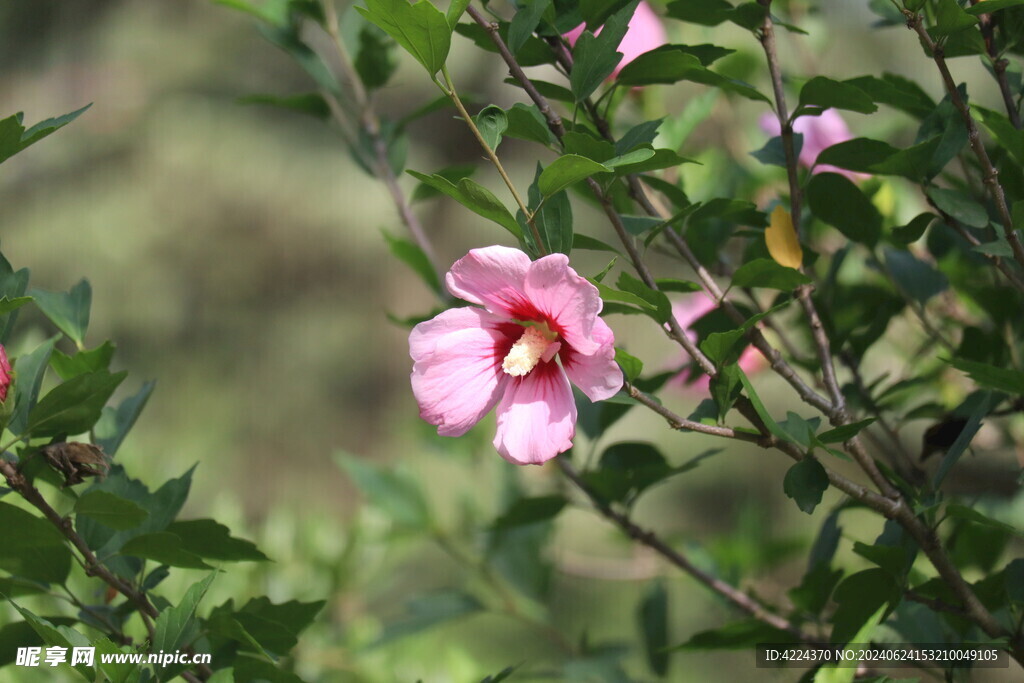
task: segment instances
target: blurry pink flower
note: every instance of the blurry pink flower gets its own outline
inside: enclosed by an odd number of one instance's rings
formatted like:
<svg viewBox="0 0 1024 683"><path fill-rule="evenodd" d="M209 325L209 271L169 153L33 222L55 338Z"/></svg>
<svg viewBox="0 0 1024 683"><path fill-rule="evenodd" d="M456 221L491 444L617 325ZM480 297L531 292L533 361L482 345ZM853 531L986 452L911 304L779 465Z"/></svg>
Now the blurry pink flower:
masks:
<svg viewBox="0 0 1024 683"><path fill-rule="evenodd" d="M599 316L603 303L596 288L569 267L567 255L551 254L533 262L520 250L499 246L474 249L453 265L445 280L451 294L483 307L452 308L415 327L409 336L410 354L415 363L410 380L423 419L437 427L440 436L461 436L497 405L497 431L493 444L501 456L516 464L541 464L571 447L577 413L569 380L593 401L608 399L620 389L624 379L614 359L614 334Z"/></svg>
<svg viewBox="0 0 1024 683"><path fill-rule="evenodd" d="M716 308L715 303L703 293L694 293L683 300L674 302L672 308L674 316L691 341L697 342L697 334L690 329L695 322ZM766 362L763 356L752 346L748 346L742 353L738 362L740 368L748 375L758 372L766 366ZM687 383L691 376L689 369L684 369L678 377L684 384L686 388L704 392L708 390L711 378L702 373L695 381ZM689 360L689 355L684 351L684 360Z"/></svg>
<svg viewBox="0 0 1024 683"><path fill-rule="evenodd" d="M4 347L0 344L0 403L6 402L9 390L13 379L12 372L12 368L7 357L6 351Z"/></svg>
<svg viewBox="0 0 1024 683"><path fill-rule="evenodd" d="M794 132L801 134L804 138L799 156L799 163L809 168L814 167L813 173L832 172L841 174L852 180L865 179L866 175L838 168L831 165L814 165L821 152L833 145L853 139L853 137L846 123L839 113L833 109L827 109L819 116L800 116L793 125ZM759 120L759 126L766 133L772 136L780 136L781 129L777 116L771 113L764 113Z"/></svg>
<svg viewBox="0 0 1024 683"><path fill-rule="evenodd" d="M659 17L645 1L641 0L630 21L624 37L616 50L624 55L612 75L613 79L624 66L642 54L666 44L668 41L666 33ZM574 45L585 29L585 23L564 34L570 44ZM601 28L597 28L595 35L600 34Z"/></svg>

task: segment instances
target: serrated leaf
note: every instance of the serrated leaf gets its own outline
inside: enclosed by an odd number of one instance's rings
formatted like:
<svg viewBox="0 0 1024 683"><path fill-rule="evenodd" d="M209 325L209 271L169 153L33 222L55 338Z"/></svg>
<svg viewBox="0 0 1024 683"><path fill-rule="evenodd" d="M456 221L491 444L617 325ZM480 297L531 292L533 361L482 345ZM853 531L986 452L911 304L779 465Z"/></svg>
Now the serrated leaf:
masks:
<svg viewBox="0 0 1024 683"><path fill-rule="evenodd" d="M22 509L6 503L0 503L0 527L4 530L3 541L0 545L0 568L16 576L36 581L59 584L64 582L70 570L72 556L63 536L51 523Z"/></svg>
<svg viewBox="0 0 1024 683"><path fill-rule="evenodd" d="M191 585L177 605L163 610L154 622L154 635L151 650L170 652L184 648L191 644L199 634L199 625L196 616L196 611L200 602L204 597L216 575L212 573L203 579Z"/></svg>
<svg viewBox="0 0 1024 683"><path fill-rule="evenodd" d="M0 163L6 160L63 127L74 120L91 106L91 104L68 114L58 117L45 120L25 131L20 114L14 115L0 121Z"/></svg>
<svg viewBox="0 0 1024 683"><path fill-rule="evenodd" d="M800 510L810 515L821 501L823 495L829 484L829 479L825 470L817 460L809 455L788 469L783 482L784 493L795 501Z"/></svg>
<svg viewBox="0 0 1024 683"><path fill-rule="evenodd" d="M17 374L18 380L15 385L15 404L9 428L13 434L23 434L27 427L29 413L36 405L39 393L48 363L56 342L60 339L62 335L57 335L42 343L31 352L20 356L14 360L14 370Z"/></svg>
<svg viewBox="0 0 1024 683"><path fill-rule="evenodd" d="M356 9L363 17L383 30L427 69L429 75L433 76L444 66L450 47L452 29L445 15L427 0L419 0L411 4L406 0L368 0L366 9L357 6Z"/></svg>
<svg viewBox="0 0 1024 683"><path fill-rule="evenodd" d="M817 435L817 439L824 444L844 442L854 437L862 430L877 420L874 418L868 418L866 419L846 425L840 426Z"/></svg>
<svg viewBox="0 0 1024 683"><path fill-rule="evenodd" d="M27 431L37 437L52 436L60 434L76 435L89 431L99 419L104 405L128 373L122 372L111 374L106 369L77 376L57 386L41 399L29 415Z"/></svg>
<svg viewBox="0 0 1024 683"><path fill-rule="evenodd" d="M109 341L105 341L102 345L90 350L82 350L71 356L65 354L57 348L50 359L50 363L62 380L68 380L78 375L96 371L108 369L116 347Z"/></svg>
<svg viewBox="0 0 1024 683"><path fill-rule="evenodd" d="M102 447L108 456L113 456L118 450L124 439L132 428L145 406L155 386L155 381L146 381L136 394L125 398L116 409L110 406L104 406L100 419L96 423L92 431L94 443Z"/></svg>
<svg viewBox="0 0 1024 683"><path fill-rule="evenodd" d="M229 527L210 519L197 519L199 520L175 521L167 526L167 531L180 537L182 541L181 547L186 551L207 559L226 561L268 561L268 557L251 542L231 536Z"/></svg>
<svg viewBox="0 0 1024 683"><path fill-rule="evenodd" d="M37 305L56 327L80 346L84 343L84 339L89 323L92 294L91 287L88 281L83 279L68 292L51 292L33 289L31 294Z"/></svg>
<svg viewBox="0 0 1024 683"><path fill-rule="evenodd" d="M138 535L124 543L120 550L120 554L150 560L173 567L196 569L213 569L200 556L185 549L182 538L176 534L164 531Z"/></svg>
<svg viewBox="0 0 1024 683"><path fill-rule="evenodd" d="M479 112L474 118L475 124L486 144L492 151L497 149L504 133L508 127L508 120L504 110L494 105L489 105Z"/></svg>
<svg viewBox="0 0 1024 683"><path fill-rule="evenodd" d="M615 360L621 367L628 381L631 382L641 375L643 364L641 360L618 348L615 348Z"/></svg>

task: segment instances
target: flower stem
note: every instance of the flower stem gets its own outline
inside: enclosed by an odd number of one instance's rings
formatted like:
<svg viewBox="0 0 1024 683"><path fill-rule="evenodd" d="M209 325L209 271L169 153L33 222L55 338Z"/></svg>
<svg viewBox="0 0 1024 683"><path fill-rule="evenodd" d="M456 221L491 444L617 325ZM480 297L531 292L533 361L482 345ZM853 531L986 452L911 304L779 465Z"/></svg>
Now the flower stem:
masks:
<svg viewBox="0 0 1024 683"><path fill-rule="evenodd" d="M547 255L547 250L542 241L533 216L508 175L495 152L483 137L475 122L466 109L457 92L446 66L440 70L445 83L441 89L452 101L457 110L498 172L511 193L531 230L537 249L541 256Z"/></svg>

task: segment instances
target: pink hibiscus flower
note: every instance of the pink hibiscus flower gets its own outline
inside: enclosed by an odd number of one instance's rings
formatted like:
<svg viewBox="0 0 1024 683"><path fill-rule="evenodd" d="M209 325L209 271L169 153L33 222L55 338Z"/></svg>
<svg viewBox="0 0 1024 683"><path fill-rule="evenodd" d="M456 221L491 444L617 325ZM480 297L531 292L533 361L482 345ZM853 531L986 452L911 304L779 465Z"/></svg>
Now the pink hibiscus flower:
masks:
<svg viewBox="0 0 1024 683"><path fill-rule="evenodd" d="M854 181L864 179L866 175L829 165L814 165L820 153L830 146L853 139L852 135L844 119L833 109L827 109L819 116L800 116L793 125L794 132L803 135L803 142L799 157L799 163L808 168L813 168L813 173L826 172L838 173ZM764 113L759 120L759 126L766 133L773 136L779 136L781 129L777 116L771 113Z"/></svg>
<svg viewBox="0 0 1024 683"><path fill-rule="evenodd" d="M0 403L6 402L9 390L13 379L12 368L7 357L6 351L4 347L0 344Z"/></svg>
<svg viewBox="0 0 1024 683"><path fill-rule="evenodd" d="M450 309L415 327L409 336L410 354L414 362L411 381L422 419L438 427L439 436L461 436L497 405L497 431L493 444L501 456L515 464L540 464L571 447L577 414L570 379L593 402L613 396L623 385L622 372L614 360L614 334L599 316L603 303L596 288L570 268L565 254L551 254L532 262L521 250L498 246L472 250L453 265L445 280L452 295L481 306Z"/></svg>
<svg viewBox="0 0 1024 683"><path fill-rule="evenodd" d="M696 333L689 329L695 322L716 308L715 303L704 294L699 292L687 296L684 300L674 302L672 308L675 317L690 339L695 342L697 341ZM752 346L748 346L743 351L738 362L741 369L748 374L756 373L766 367L767 363L762 355ZM702 393L708 390L711 378L702 373L693 382L689 382L691 375L689 369L685 369L678 375L678 379L683 383L685 387ZM684 351L684 361L689 360L689 355Z"/></svg>
<svg viewBox="0 0 1024 683"><path fill-rule="evenodd" d="M645 1L641 0L630 21L624 37L616 50L624 55L612 75L613 79L624 66L642 54L661 46L668 42L666 33L659 17ZM574 45L585 29L585 23L564 34L570 45ZM599 34L602 29L598 28L594 35Z"/></svg>

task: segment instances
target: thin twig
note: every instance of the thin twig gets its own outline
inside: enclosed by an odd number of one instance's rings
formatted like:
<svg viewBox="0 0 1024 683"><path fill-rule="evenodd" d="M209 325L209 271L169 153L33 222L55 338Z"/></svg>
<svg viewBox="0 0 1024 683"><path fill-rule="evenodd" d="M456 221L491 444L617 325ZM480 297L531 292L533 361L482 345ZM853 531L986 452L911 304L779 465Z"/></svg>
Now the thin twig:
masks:
<svg viewBox="0 0 1024 683"><path fill-rule="evenodd" d="M914 30L923 46L934 61L940 73L946 90L954 106L960 114L968 133L969 143L979 162L983 175L983 181L988 188L996 207L1005 236L1011 247L1015 260L1024 267L1024 246L1014 229L1011 213L1002 187L998 179L998 171L993 165L982 142L980 132L967 104L962 98L945 60L943 48L932 39L923 24L921 15L904 9L908 28Z"/></svg>
<svg viewBox="0 0 1024 683"><path fill-rule="evenodd" d="M408 202L389 161L387 143L382 133L381 125L368 94L346 48L338 30L338 20L333 0L323 0L325 27L329 35L354 101L359 113L360 127L371 141L376 164L377 176L386 186L402 221L417 244L427 257L436 272L443 277L443 272L439 267L435 251L421 223ZM334 118L344 130L350 126L348 119L337 100L331 93L322 92Z"/></svg>
<svg viewBox="0 0 1024 683"><path fill-rule="evenodd" d="M89 547L73 528L70 519L61 517L34 486L19 472L13 463L0 458L0 472L6 480L9 487L20 494L23 498L41 512L46 519L70 542L81 555L87 575L99 578L123 595L136 605L146 624L150 641L153 642L155 635L152 625L145 617L157 618L160 613L152 604L144 592L138 590L127 582L115 575L100 562ZM196 664L196 669L199 674L199 680L206 680L214 673L206 664ZM187 678L192 675L186 672L181 675Z"/></svg>
<svg viewBox="0 0 1024 683"><path fill-rule="evenodd" d="M630 538L652 549L668 561L735 606L763 623L792 635L803 643L820 643L821 639L804 632L786 619L766 608L746 593L697 567L683 554L667 544L656 534L635 524L628 516L612 508L602 499L593 492L567 458L561 456L556 459L562 472L588 499L599 513L617 526Z"/></svg>
<svg viewBox="0 0 1024 683"><path fill-rule="evenodd" d="M979 26L995 78L997 82L1011 123L1018 131L1022 126L1020 114L1014 101L1013 96L1006 73L1009 64L1008 60L1001 58L996 47L994 33L995 19L991 14L984 13L979 16ZM981 0L971 0L971 6L977 5Z"/></svg>

